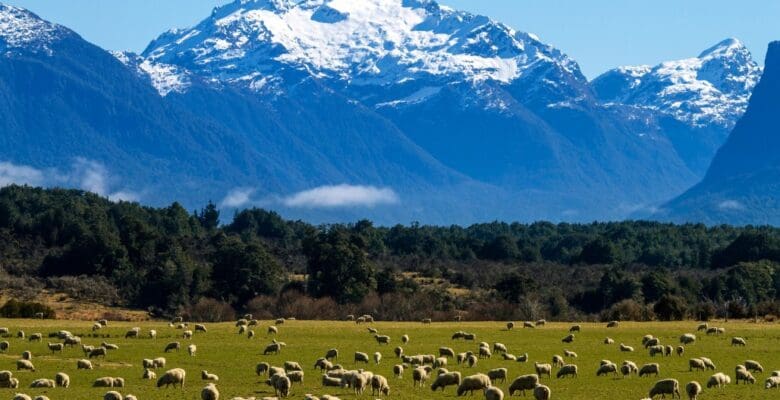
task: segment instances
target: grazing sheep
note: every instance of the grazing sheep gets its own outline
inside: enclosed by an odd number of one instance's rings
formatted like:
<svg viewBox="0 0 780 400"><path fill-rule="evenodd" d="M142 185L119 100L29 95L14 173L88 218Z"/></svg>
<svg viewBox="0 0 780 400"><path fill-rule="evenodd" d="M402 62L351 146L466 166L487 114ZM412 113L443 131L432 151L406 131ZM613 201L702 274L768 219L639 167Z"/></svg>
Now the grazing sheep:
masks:
<svg viewBox="0 0 780 400"><path fill-rule="evenodd" d="M638 373L640 377L647 375L653 374L656 376L658 376L660 372L660 365L657 363L647 363L649 364L644 364L640 369Z"/></svg>
<svg viewBox="0 0 780 400"><path fill-rule="evenodd" d="M277 343L272 343L266 346L264 350L263 354L266 355L270 353L277 354L281 351L282 347L286 346L287 345L283 342L275 342Z"/></svg>
<svg viewBox="0 0 780 400"><path fill-rule="evenodd" d="M436 378L431 386L431 390L435 391L439 388L441 388L443 392L447 386L455 386L460 385L462 378L460 372L447 372L445 373L440 373Z"/></svg>
<svg viewBox="0 0 780 400"><path fill-rule="evenodd" d="M517 361L517 357L515 355L508 353L502 353L502 358L505 360L513 361Z"/></svg>
<svg viewBox="0 0 780 400"><path fill-rule="evenodd" d="M370 382L372 390L372 395L385 395L385 396L389 395L390 389L388 382L386 378L380 375L375 375L371 378Z"/></svg>
<svg viewBox="0 0 780 400"><path fill-rule="evenodd" d="M472 395L475 390L484 390L492 386L491 380L487 375L483 374L476 374L463 378L460 384L457 389L456 395L461 396L468 392Z"/></svg>
<svg viewBox="0 0 780 400"><path fill-rule="evenodd" d="M574 340L574 335L572 334L570 334L561 339L561 342L566 343L572 343Z"/></svg>
<svg viewBox="0 0 780 400"><path fill-rule="evenodd" d="M183 330L182 337L184 339L190 339L192 338L194 334L193 331L189 330L185 330L184 332Z"/></svg>
<svg viewBox="0 0 780 400"><path fill-rule="evenodd" d="M77 369L83 369L92 370L93 368L91 361L86 359L81 359L77 361Z"/></svg>
<svg viewBox="0 0 780 400"><path fill-rule="evenodd" d="M703 360L702 360L698 358L693 358L689 360L689 371L698 370L704 371L706 369L706 365Z"/></svg>
<svg viewBox="0 0 780 400"><path fill-rule="evenodd" d="M472 367L473 367L477 364L478 360L478 358L474 355L472 354L467 356L466 361L467 366L471 368Z"/></svg>
<svg viewBox="0 0 780 400"><path fill-rule="evenodd" d="M432 319L430 318L425 318L420 321L424 324L430 324L432 323Z"/></svg>
<svg viewBox="0 0 780 400"><path fill-rule="evenodd" d="M649 392L648 398L653 398L658 395L660 395L663 397L668 394L672 395L672 398L674 398L676 394L677 398L681 398L679 387L679 382L675 379L664 379L656 382Z"/></svg>
<svg viewBox="0 0 780 400"><path fill-rule="evenodd" d="M445 357L439 357L435 359L433 364L434 368L437 368L446 367L448 363L448 359Z"/></svg>
<svg viewBox="0 0 780 400"><path fill-rule="evenodd" d="M645 348L648 348L653 346L657 346L661 344L659 338L651 337L650 339L649 337L647 341L643 340L643 344Z"/></svg>
<svg viewBox="0 0 780 400"><path fill-rule="evenodd" d="M619 321L611 321L607 323L607 328L615 328L619 327Z"/></svg>
<svg viewBox="0 0 780 400"><path fill-rule="evenodd" d="M354 357L354 361L355 363L362 362L368 364L369 362L369 358L368 354L361 352L355 352Z"/></svg>
<svg viewBox="0 0 780 400"><path fill-rule="evenodd" d="M404 366L403 364L397 364L393 366L393 372L395 377L400 378L403 376Z"/></svg>
<svg viewBox="0 0 780 400"><path fill-rule="evenodd" d="M35 379L30 385L31 388L54 388L56 385L55 381L50 379Z"/></svg>
<svg viewBox="0 0 780 400"><path fill-rule="evenodd" d="M525 396L525 390L532 390L536 387L540 380L538 375L534 374L528 374L526 375L522 375L516 378L510 385L508 389L509 395L510 396L514 395L516 391L520 391L523 396Z"/></svg>
<svg viewBox="0 0 780 400"><path fill-rule="evenodd" d="M709 328L708 323L702 323L698 325L697 330L698 331L705 331Z"/></svg>
<svg viewBox="0 0 780 400"><path fill-rule="evenodd" d="M205 325L203 324L195 324L195 331L198 332L207 332L207 329Z"/></svg>
<svg viewBox="0 0 780 400"><path fill-rule="evenodd" d="M704 363L707 369L714 370L716 370L716 367L712 360L706 357L699 357Z"/></svg>
<svg viewBox="0 0 780 400"><path fill-rule="evenodd" d="M163 357L158 357L153 360L154 364L154 368L165 368L166 363L166 359Z"/></svg>
<svg viewBox="0 0 780 400"><path fill-rule="evenodd" d="M548 375L546 376L551 377L552 366L550 364L546 364L534 363L535 371L537 376L538 375L540 378L544 375Z"/></svg>
<svg viewBox="0 0 780 400"><path fill-rule="evenodd" d="M286 375L290 380L293 383L303 383L304 377L304 372L302 371L291 371L286 374Z"/></svg>
<svg viewBox="0 0 780 400"><path fill-rule="evenodd" d="M156 373L150 369L146 368L142 376L142 379L147 380L153 380L157 378Z"/></svg>
<svg viewBox="0 0 780 400"><path fill-rule="evenodd" d="M177 384L183 389L185 381L186 375L186 370L179 368L175 368L165 372L158 380L156 386L159 388L165 386L167 389L171 384L175 388Z"/></svg>
<svg viewBox="0 0 780 400"><path fill-rule="evenodd" d="M569 330L569 332L580 332L581 330L581 325L572 325Z"/></svg>
<svg viewBox="0 0 780 400"><path fill-rule="evenodd" d="M544 385L540 384L538 384L534 389L533 393L534 397L535 400L550 400L551 396L551 392L550 388Z"/></svg>
<svg viewBox="0 0 780 400"><path fill-rule="evenodd" d="M562 366L559 370L556 375L556 378L563 378L567 376L576 377L577 377L578 373L578 367L574 364L567 364Z"/></svg>
<svg viewBox="0 0 780 400"><path fill-rule="evenodd" d="M514 329L515 325L515 323L513 322L507 322L506 326L507 330L511 330Z"/></svg>
<svg viewBox="0 0 780 400"><path fill-rule="evenodd" d="M505 368L494 368L496 369L489 370L487 373L488 377L490 378L492 382L499 382L503 383L506 381L507 377L507 369Z"/></svg>
<svg viewBox="0 0 780 400"><path fill-rule="evenodd" d="M278 325L284 324L285 322L285 318L279 318L275 320L275 324Z"/></svg>
<svg viewBox="0 0 780 400"><path fill-rule="evenodd" d="M422 367L418 367L413 370L413 386L422 386L427 380L429 376L429 371Z"/></svg>
<svg viewBox="0 0 780 400"><path fill-rule="evenodd" d="M104 342L100 344L102 345L100 346L108 350L118 350L119 348L119 346L118 345Z"/></svg>
<svg viewBox="0 0 780 400"><path fill-rule="evenodd" d="M246 325L243 325L239 326L238 334L240 335L244 334L247 330L247 326Z"/></svg>
<svg viewBox="0 0 780 400"><path fill-rule="evenodd" d="M408 335L406 334L405 334L401 336L401 340L403 344L407 344L408 343L410 339Z"/></svg>
<svg viewBox="0 0 780 400"><path fill-rule="evenodd" d="M625 360L619 369L624 377L629 375L633 373L637 374L639 369L635 363L631 361Z"/></svg>
<svg viewBox="0 0 780 400"><path fill-rule="evenodd" d="M88 354L88 358L92 358L101 357L105 358L107 354L107 349L104 347L99 347L92 349Z"/></svg>
<svg viewBox="0 0 780 400"><path fill-rule="evenodd" d="M208 381L212 381L216 382L219 381L219 377L215 374L210 373L206 370L202 370L201 375L202 380Z"/></svg>
<svg viewBox="0 0 780 400"><path fill-rule="evenodd" d="M219 392L216 387L213 383L208 383L201 391L201 399L204 400L218 400L219 398Z"/></svg>
<svg viewBox="0 0 780 400"><path fill-rule="evenodd" d="M57 352L62 352L64 348L64 344L62 343L48 343L48 348L52 353Z"/></svg>
<svg viewBox="0 0 780 400"><path fill-rule="evenodd" d="M577 358L578 356L576 352L568 350L564 350L564 356L566 357L573 358Z"/></svg>
<svg viewBox="0 0 780 400"><path fill-rule="evenodd" d="M724 387L726 385L731 383L731 378L723 373L716 373L709 378L707 384L707 388L715 387L720 388Z"/></svg>
<svg viewBox="0 0 780 400"><path fill-rule="evenodd" d="M370 334L377 334L378 332L378 330L376 328L368 327L367 330Z"/></svg>
<svg viewBox="0 0 780 400"><path fill-rule="evenodd" d="M68 375L62 372L60 372L55 375L55 378L56 386L66 388L68 388L70 384L70 379Z"/></svg>
<svg viewBox="0 0 780 400"><path fill-rule="evenodd" d="M4 341L0 342L0 352L4 352L8 350L10 346L10 343L7 341Z"/></svg>
<svg viewBox="0 0 780 400"><path fill-rule="evenodd" d="M766 379L765 384L765 389L778 388L780 388L780 376L771 376Z"/></svg>
<svg viewBox="0 0 780 400"><path fill-rule="evenodd" d="M286 375L286 371L282 368L278 367L273 367L273 366L269 368L268 373L269 377L271 377L275 375Z"/></svg>
<svg viewBox="0 0 780 400"><path fill-rule="evenodd" d="M188 354L191 356L195 356L195 355L197 351L197 346L194 344L190 344L187 348Z"/></svg>
<svg viewBox="0 0 780 400"><path fill-rule="evenodd" d="M491 358L492 354L489 348L487 347L480 347L479 350L479 358Z"/></svg>
<svg viewBox="0 0 780 400"><path fill-rule="evenodd" d="M322 386L325 387L340 387L341 385L341 378L331 377L326 374L323 374L322 379Z"/></svg>
<svg viewBox="0 0 780 400"><path fill-rule="evenodd" d="M508 352L506 345L505 345L501 343L494 343L493 348L493 352L497 352L504 353Z"/></svg>
<svg viewBox="0 0 780 400"><path fill-rule="evenodd" d="M559 367L564 365L565 363L563 357L562 357L559 355L554 355L552 358L552 365L555 367Z"/></svg>
<svg viewBox="0 0 780 400"><path fill-rule="evenodd" d="M523 327L526 328L531 328L531 329L535 328L538 323L537 324L533 324L535 323L530 321L526 321L523 323Z"/></svg>
<svg viewBox="0 0 780 400"><path fill-rule="evenodd" d="M524 362L522 363L528 362L529 358L529 357L528 353L524 353L523 355L517 356L516 361L519 362Z"/></svg>
<svg viewBox="0 0 780 400"><path fill-rule="evenodd" d="M609 363L601 364L599 367L597 371L597 376L599 376L611 374L617 375L618 373L618 369L617 365L611 362L607 362Z"/></svg>
<svg viewBox="0 0 780 400"><path fill-rule="evenodd" d="M278 328L275 326L269 326L267 330L267 334L270 335L274 335L278 334Z"/></svg>
<svg viewBox="0 0 780 400"><path fill-rule="evenodd" d="M24 359L16 360L16 364L17 370L28 370L34 372L35 372L35 368L31 361L29 360Z"/></svg>
<svg viewBox="0 0 780 400"><path fill-rule="evenodd" d="M443 357L455 357L455 353L453 349L448 347L440 347L439 350L439 355Z"/></svg>
<svg viewBox="0 0 780 400"><path fill-rule="evenodd" d="M330 349L326 352L325 357L326 360L329 360L337 358L339 353L337 349L333 348L331 349Z"/></svg>
<svg viewBox="0 0 780 400"><path fill-rule="evenodd" d="M116 386L115 381L113 377L101 377L103 378L98 378L94 381L92 386L95 387L112 387Z"/></svg>
<svg viewBox="0 0 780 400"><path fill-rule="evenodd" d="M486 400L503 400L504 396L504 393L499 388L495 387L490 387L486 389L485 388L484 395Z"/></svg>
<svg viewBox="0 0 780 400"><path fill-rule="evenodd" d="M744 364L745 368L750 371L753 372L763 372L764 370L763 366L758 362L753 360L746 360Z"/></svg>
<svg viewBox="0 0 780 400"><path fill-rule="evenodd" d="M125 336L126 340L128 338L136 338L139 336L140 332L140 327L134 327L126 332Z"/></svg>
<svg viewBox="0 0 780 400"><path fill-rule="evenodd" d="M656 345L648 347L648 352L651 357L653 357L657 354L659 354L663 355L664 353L664 346L660 345Z"/></svg>
<svg viewBox="0 0 780 400"><path fill-rule="evenodd" d="M110 391L104 394L103 400L123 400L122 395L118 392L114 391Z"/></svg>
<svg viewBox="0 0 780 400"><path fill-rule="evenodd" d="M167 344L164 349L164 352L167 353L174 350L178 352L179 351L181 346L179 342L171 342Z"/></svg>
<svg viewBox="0 0 780 400"><path fill-rule="evenodd" d="M303 369L299 363L298 362L290 361L286 361L283 366L284 370L287 371L302 371Z"/></svg>
<svg viewBox="0 0 780 400"><path fill-rule="evenodd" d="M378 344L389 344L391 339L389 336L385 335L375 335L375 337L374 337Z"/></svg>
<svg viewBox="0 0 780 400"><path fill-rule="evenodd" d="M28 340L32 342L33 341L42 341L43 336L42 333L34 333L30 335Z"/></svg>
<svg viewBox="0 0 780 400"><path fill-rule="evenodd" d="M472 333L465 333L463 337L464 340L469 341L475 341L476 339L476 334Z"/></svg>
<svg viewBox="0 0 780 400"><path fill-rule="evenodd" d="M747 384L747 383L754 384L756 381L755 377L742 365L738 365L735 370L735 381L737 385L741 381Z"/></svg>
<svg viewBox="0 0 780 400"><path fill-rule="evenodd" d="M685 350L684 346L680 345L679 344L676 348L676 353L678 356L682 356L683 355Z"/></svg>
<svg viewBox="0 0 780 400"><path fill-rule="evenodd" d="M689 400L697 400L699 395L702 391L702 387L699 383L695 381L691 381L685 387Z"/></svg>
<svg viewBox="0 0 780 400"><path fill-rule="evenodd" d="M462 331L458 331L453 334L451 338L453 340L459 339L463 339L466 333Z"/></svg>
<svg viewBox="0 0 780 400"><path fill-rule="evenodd" d="M692 344L696 341L696 337L695 335L690 333L686 333L686 334L681 335L679 340L681 344L686 345Z"/></svg>
<svg viewBox="0 0 780 400"><path fill-rule="evenodd" d="M671 356L674 350L674 349L671 345L668 345L664 346L664 355L667 356Z"/></svg>
<svg viewBox="0 0 780 400"><path fill-rule="evenodd" d="M320 358L315 362L314 367L315 369L326 370L333 366L331 362L324 358Z"/></svg>
<svg viewBox="0 0 780 400"><path fill-rule="evenodd" d="M733 337L731 340L731 346L746 346L746 341L744 338L740 337Z"/></svg>
<svg viewBox="0 0 780 400"><path fill-rule="evenodd" d="M622 352L633 352L634 350L635 349L631 346L626 345L622 343L619 345L621 353Z"/></svg>
<svg viewBox="0 0 780 400"><path fill-rule="evenodd" d="M153 329L150 329L148 333L149 338L154 339L157 337L157 331Z"/></svg>

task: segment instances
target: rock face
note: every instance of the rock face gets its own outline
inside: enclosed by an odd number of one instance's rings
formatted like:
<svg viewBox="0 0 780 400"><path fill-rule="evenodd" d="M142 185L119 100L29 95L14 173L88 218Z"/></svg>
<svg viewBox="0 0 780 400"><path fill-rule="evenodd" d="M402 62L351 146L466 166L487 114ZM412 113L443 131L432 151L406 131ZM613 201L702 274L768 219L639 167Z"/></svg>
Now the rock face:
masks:
<svg viewBox="0 0 780 400"><path fill-rule="evenodd" d="M727 222L737 224L780 224L780 154L777 150L780 146L780 42L774 42L769 45L764 73L754 91L745 115L737 123L723 147L719 150L703 181L678 198L665 205L659 214L662 218L680 221L701 221L713 223Z"/></svg>

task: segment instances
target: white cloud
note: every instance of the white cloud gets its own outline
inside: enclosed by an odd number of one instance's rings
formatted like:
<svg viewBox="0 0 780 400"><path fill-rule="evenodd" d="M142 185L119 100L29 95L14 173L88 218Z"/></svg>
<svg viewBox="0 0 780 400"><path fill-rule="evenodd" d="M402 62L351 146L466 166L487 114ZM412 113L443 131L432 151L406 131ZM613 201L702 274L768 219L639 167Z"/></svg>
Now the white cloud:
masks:
<svg viewBox="0 0 780 400"><path fill-rule="evenodd" d="M282 203L287 207L322 208L355 207L372 207L385 204L395 204L400 201L398 196L391 188L380 188L372 186L360 186L341 184L343 185L323 186L312 189L299 192L282 199Z"/></svg>
<svg viewBox="0 0 780 400"><path fill-rule="evenodd" d="M36 186L41 186L44 181L44 175L42 171L28 166L18 165L8 162L0 162L0 188L14 184Z"/></svg>
<svg viewBox="0 0 780 400"><path fill-rule="evenodd" d="M222 207L229 208L239 208L247 205L252 202L251 196L256 191L251 188L237 188L232 190L224 197L220 203Z"/></svg>
<svg viewBox="0 0 780 400"><path fill-rule="evenodd" d="M718 208L721 210L736 210L736 211L745 209L744 208L744 207L739 201L733 200L727 200L723 201L718 204Z"/></svg>
<svg viewBox="0 0 780 400"><path fill-rule="evenodd" d="M28 166L14 164L10 162L0 162L0 187L7 186L11 184L23 184L43 187L50 186L73 187L88 191L108 198L113 201L140 201L140 194L126 189L113 192L110 190L111 182L110 175L104 165L98 162L79 157L74 160L68 172L63 172L55 168L43 170Z"/></svg>

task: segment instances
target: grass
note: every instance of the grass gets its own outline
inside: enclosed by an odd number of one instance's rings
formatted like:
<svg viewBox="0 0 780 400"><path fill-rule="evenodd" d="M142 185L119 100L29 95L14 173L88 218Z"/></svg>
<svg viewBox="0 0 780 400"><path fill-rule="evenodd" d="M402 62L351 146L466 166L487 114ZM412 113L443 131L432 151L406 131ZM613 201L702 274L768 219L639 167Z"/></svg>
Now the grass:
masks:
<svg viewBox="0 0 780 400"><path fill-rule="evenodd" d="M660 337L662 343L677 345L680 334L696 331L696 322L658 323L621 323L620 328L608 329L602 324L583 324L573 344L564 344L559 340L566 335L569 324L552 324L536 329L517 328L508 332L500 322L436 323L432 324L379 322L371 325L392 338L391 345L378 345L363 325L347 322L290 321L280 326L277 339L288 343L280 355L262 356L262 348L272 340L265 332L271 321L260 322L253 339L238 335L234 324L208 324L208 333L196 333L191 342L198 346L197 356L191 358L184 349L190 341L180 338L181 332L162 322L113 323L99 333L102 337L91 337L91 322L61 321L0 320L0 326L9 328L12 334L22 328L27 334L65 329L83 337L83 343L96 345L104 341L118 344L121 349L110 352L106 360L92 360L96 368L91 371L76 371L76 360L84 357L77 347L53 355L46 347L47 338L37 344L11 336L9 351L0 355L0 369L12 370L21 383L21 389L0 389L0 398L11 398L16 391L32 395L44 394L53 399L79 400L100 399L107 389L90 387L97 377L118 376L125 378L128 387L118 390L124 394L134 394L141 400L175 399L179 400L200 399L200 391L204 384L200 379L200 371L204 369L220 376L218 387L224 400L236 396L273 396L273 391L254 374L254 366L261 360L280 367L286 360L297 361L305 368L305 385L294 385L291 398L301 399L306 393L335 395L344 398L355 398L348 389L329 388L325 391L320 385L320 374L313 369L313 362L332 346L340 350L338 362L348 369L359 368L351 361L355 350L371 354L380 350L384 358L381 364L364 367L389 378L392 399L455 398L454 388L432 394L429 387L413 389L410 370L402 379L393 378L392 366L398 362L392 353L402 334L408 334L412 339L404 348L406 354L436 354L439 346L450 346L457 352L476 350L478 341L505 343L512 354L530 353L531 363L520 363L502 360L497 354L488 360L482 360L473 368L456 365L453 359L448 369L460 371L464 376L498 367L508 367L510 380L519 375L533 372L533 361L550 363L553 354L562 354L565 348L577 352L580 357L568 361L579 365L580 377L572 379L542 379L552 389L553 399L639 399L645 397L656 378L595 377L599 360L608 359L619 364L627 359L638 363L657 362L661 363L661 378L677 378L683 386L692 379L704 384L712 372L688 372L688 358L704 355L712 359L720 371L733 376L734 367L748 358L763 363L766 372L756 375L758 383L754 385L731 385L721 390L705 390L702 399L766 399L771 393L763 388L763 380L775 369L780 369L780 329L778 325L741 322L718 322L713 325L726 327L726 334L718 337L697 333L698 343L687 347L683 357L650 357L641 345L641 337L647 333ZM168 358L167 368L181 367L187 371L188 380L184 389L157 389L154 382L142 380L141 359L162 356ZM38 378L52 378L60 371L70 374L71 388L31 389L28 384ZM23 350L32 350L36 372L15 372L15 362ZM158 338L124 339L124 332L132 326L140 326L144 334L150 329L158 330ZM454 341L449 338L457 329L477 333L477 342ZM174 339L182 342L182 352L162 354L165 344ZM730 347L731 336L741 336L747 339L748 347ZM635 353L621 353L618 348L620 342L636 347ZM615 340L614 346L601 344L607 335ZM510 381L496 385L506 391ZM362 398L373 398L368 390Z"/></svg>

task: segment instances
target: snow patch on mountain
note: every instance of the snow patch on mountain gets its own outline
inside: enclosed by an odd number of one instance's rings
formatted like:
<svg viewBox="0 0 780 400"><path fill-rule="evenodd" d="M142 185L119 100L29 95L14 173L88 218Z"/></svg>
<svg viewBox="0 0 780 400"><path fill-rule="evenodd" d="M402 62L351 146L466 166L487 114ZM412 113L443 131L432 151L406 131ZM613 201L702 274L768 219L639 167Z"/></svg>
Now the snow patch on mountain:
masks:
<svg viewBox="0 0 780 400"><path fill-rule="evenodd" d="M151 85L157 90L160 95L164 97L172 92L181 93L185 92L191 85L191 78L189 72L173 65L158 63L129 52L116 52L110 52L121 62L134 70L140 76L149 80Z"/></svg>
<svg viewBox="0 0 780 400"><path fill-rule="evenodd" d="M0 3L0 51L23 48L41 51L51 54L51 44L64 29L57 25L43 20L33 13L24 9Z"/></svg>
<svg viewBox="0 0 780 400"><path fill-rule="evenodd" d="M749 51L738 39L727 39L705 51L695 58L664 62L655 66L622 67L607 72L594 80L593 84L601 100L608 103L618 103L651 108L667 113L684 122L697 126L717 125L728 128L733 126L746 109L752 90L760 78L762 69L753 59Z"/></svg>
<svg viewBox="0 0 780 400"><path fill-rule="evenodd" d="M410 79L437 77L451 81L495 81L508 84L539 63L555 63L565 70L584 80L576 63L561 52L539 41L535 36L515 31L486 17L455 11L430 0L240 0L214 10L210 17L192 28L167 32L152 42L143 54L156 62L179 65L224 81L233 81L259 71L264 80L271 73L287 67L321 78L337 79L352 85L389 85Z"/></svg>

